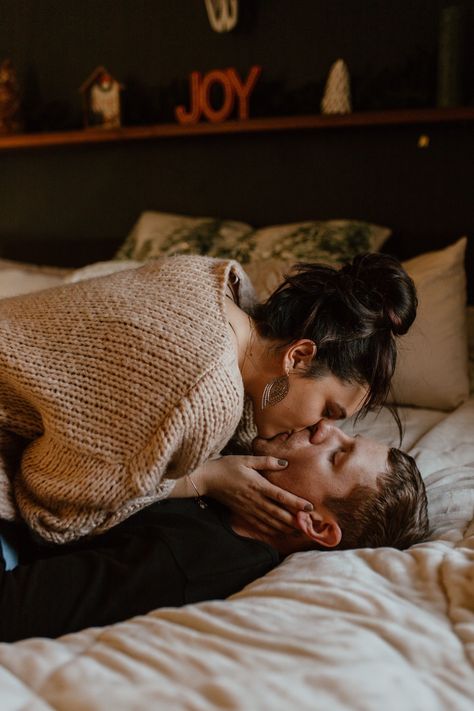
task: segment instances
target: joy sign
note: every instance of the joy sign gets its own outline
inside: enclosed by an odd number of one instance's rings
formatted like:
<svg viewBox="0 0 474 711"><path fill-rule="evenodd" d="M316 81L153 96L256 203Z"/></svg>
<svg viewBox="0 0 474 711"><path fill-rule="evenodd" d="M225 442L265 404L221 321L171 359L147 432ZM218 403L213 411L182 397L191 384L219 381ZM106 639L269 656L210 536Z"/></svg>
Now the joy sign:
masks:
<svg viewBox="0 0 474 711"><path fill-rule="evenodd" d="M261 72L261 67L256 65L251 68L245 81L243 82L234 68L219 70L214 70L202 76L200 72L192 72L189 77L190 87L190 108L188 112L183 105L175 107L175 116L180 124L193 124L198 122L203 114L210 122L218 122L226 120L233 110L236 99L238 103L238 115L240 119L247 119L249 115L249 99ZM222 105L217 109L211 104L210 97L211 88L215 85L220 85L222 92Z"/></svg>

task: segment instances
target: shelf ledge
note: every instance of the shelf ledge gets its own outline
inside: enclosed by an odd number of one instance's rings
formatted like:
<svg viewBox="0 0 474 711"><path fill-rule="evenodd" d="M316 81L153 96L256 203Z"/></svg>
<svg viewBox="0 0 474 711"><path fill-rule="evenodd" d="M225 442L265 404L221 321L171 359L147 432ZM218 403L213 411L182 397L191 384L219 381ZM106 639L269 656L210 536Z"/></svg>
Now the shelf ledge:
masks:
<svg viewBox="0 0 474 711"><path fill-rule="evenodd" d="M111 129L94 128L77 130L39 133L0 135L0 150L10 150L84 144L205 135L309 130L396 125L450 123L469 121L474 121L474 107L461 107L461 108L397 110L361 112L337 115L308 115L232 120L219 123L211 123L203 122L188 126L177 124L159 124L143 126L134 126Z"/></svg>

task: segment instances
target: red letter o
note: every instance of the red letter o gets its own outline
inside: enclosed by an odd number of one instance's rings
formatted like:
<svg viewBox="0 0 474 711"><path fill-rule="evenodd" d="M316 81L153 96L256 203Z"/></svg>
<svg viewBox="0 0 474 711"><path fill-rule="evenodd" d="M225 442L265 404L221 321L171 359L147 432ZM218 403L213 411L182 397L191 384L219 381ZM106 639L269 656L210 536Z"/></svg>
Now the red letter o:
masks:
<svg viewBox="0 0 474 711"><path fill-rule="evenodd" d="M202 81L200 89L202 111L210 122L216 122L224 121L229 115L233 109L235 96L233 88L229 79L225 71L219 70L214 70L205 75ZM221 108L217 110L213 108L210 102L210 87L215 83L221 83L223 90L223 103Z"/></svg>

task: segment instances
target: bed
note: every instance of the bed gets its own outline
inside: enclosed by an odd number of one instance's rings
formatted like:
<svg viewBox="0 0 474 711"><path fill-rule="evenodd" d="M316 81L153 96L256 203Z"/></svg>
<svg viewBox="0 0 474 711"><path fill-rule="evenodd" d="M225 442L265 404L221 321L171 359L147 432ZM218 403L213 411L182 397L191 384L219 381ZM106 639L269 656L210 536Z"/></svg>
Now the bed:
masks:
<svg viewBox="0 0 474 711"><path fill-rule="evenodd" d="M55 640L32 639L0 647L0 705L2 710L19 709L177 709L191 711L218 709L319 709L372 711L410 709L471 711L474 703L474 319L474 307L465 308L464 239L445 249L407 264L420 291L420 327L403 344L394 390L405 432L403 447L416 457L428 488L432 539L403 552L392 549L298 553L227 600L163 609L109 627L88 629ZM257 235L235 224L213 226L225 236L225 255L239 256L255 279L265 277L258 285L262 294L288 265L288 229ZM174 252L198 248L203 232L188 223L163 232L156 247L157 221L170 220L170 216L142 215L122 249L114 268L130 268L163 249ZM99 264L74 273L4 262L0 263L0 297L19 290L45 288L66 279L88 278L108 271L111 265ZM387 409L358 423L346 422L344 426L397 445L397 431ZM371 248L380 249L389 233L373 226L365 233ZM255 260L234 250L247 240ZM471 381L469 377L466 322L471 354ZM286 250L274 251L284 241Z"/></svg>

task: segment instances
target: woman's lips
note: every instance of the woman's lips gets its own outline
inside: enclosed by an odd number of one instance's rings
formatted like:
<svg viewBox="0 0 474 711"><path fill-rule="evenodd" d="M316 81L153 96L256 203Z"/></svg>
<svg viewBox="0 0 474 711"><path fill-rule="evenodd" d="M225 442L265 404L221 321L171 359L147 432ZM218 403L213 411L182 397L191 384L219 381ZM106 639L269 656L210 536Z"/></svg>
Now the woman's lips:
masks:
<svg viewBox="0 0 474 711"><path fill-rule="evenodd" d="M319 422L307 428L301 430L280 432L270 437L265 437L258 435L255 441L260 440L267 442L276 442L278 443L297 438L307 439L314 443L321 441L325 436L323 419L319 421Z"/></svg>
<svg viewBox="0 0 474 711"><path fill-rule="evenodd" d="M291 433L289 432L281 432L271 436L265 437L259 434L256 438L258 440L262 440L267 442L280 440L283 441L287 439L289 437Z"/></svg>
<svg viewBox="0 0 474 711"><path fill-rule="evenodd" d="M278 434L271 438L272 441L283 442L287 440L290 437L291 433L289 432L283 432Z"/></svg>

